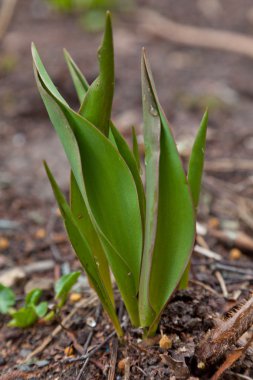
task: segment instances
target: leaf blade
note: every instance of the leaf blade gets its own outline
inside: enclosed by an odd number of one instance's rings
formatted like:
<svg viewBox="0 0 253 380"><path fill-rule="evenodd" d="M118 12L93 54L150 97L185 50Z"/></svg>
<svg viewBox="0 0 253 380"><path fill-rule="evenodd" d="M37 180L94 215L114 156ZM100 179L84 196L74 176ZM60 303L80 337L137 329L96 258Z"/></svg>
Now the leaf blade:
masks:
<svg viewBox="0 0 253 380"><path fill-rule="evenodd" d="M99 129L103 133L108 137L109 133L109 124L111 113L112 104L114 89L114 60L113 41L111 19L110 12L107 12L104 36L102 43L98 51L99 67L99 75L90 86L86 94L80 109L79 113L83 116Z"/></svg>
<svg viewBox="0 0 253 380"><path fill-rule="evenodd" d="M74 176L71 171L71 181L70 204L72 213L75 218L80 230L86 238L88 244L93 252L94 258L98 266L98 270L102 281L111 299L112 304L114 305L114 299L112 285L111 281L109 268L107 259L97 233L96 229L95 229L90 217L85 203Z"/></svg>
<svg viewBox="0 0 253 380"><path fill-rule="evenodd" d="M143 113L144 127L145 162L146 184L146 208L145 231L145 235L141 273L139 295L139 309L141 322L143 327L149 326L154 318L155 314L149 302L149 281L152 262L152 258L156 234L158 203L159 181L160 138L161 126L158 107L152 94L151 76L148 72L148 63L143 52L141 66L142 90Z"/></svg>
<svg viewBox="0 0 253 380"><path fill-rule="evenodd" d="M95 263L94 258L84 237L79 230L78 226L72 214L69 206L66 201L46 163L45 164L45 168L54 193L56 199L61 212L68 235L75 252L91 281L98 295L103 306L111 319L118 334L120 337L122 334L122 330L119 323L114 307L108 294L101 280Z"/></svg>
<svg viewBox="0 0 253 380"><path fill-rule="evenodd" d="M203 171L205 154L206 140L206 136L208 121L208 111L206 111L202 119L199 130L196 136L192 150L189 162L188 173L188 180L192 195L194 206L196 210L199 202L199 198L201 187L201 182Z"/></svg>
<svg viewBox="0 0 253 380"><path fill-rule="evenodd" d="M69 71L73 81L78 97L80 103L81 105L83 101L87 91L88 91L89 85L86 79L66 49L64 49L64 56L68 66Z"/></svg>
<svg viewBox="0 0 253 380"><path fill-rule="evenodd" d="M174 139L158 99L149 67L147 67L147 73L150 79L150 84L153 96L158 110L161 123L160 149L159 172L159 197L156 236L151 266L149 286L149 298L150 304L156 314L156 316L150 328L150 334L155 331L157 321L162 311L176 287L185 268L192 250L195 236L195 214L190 191Z"/></svg>
<svg viewBox="0 0 253 380"><path fill-rule="evenodd" d="M204 115L200 124L200 127L196 136L193 146L189 161L188 172L188 179L189 185L191 192L194 206L196 213L198 207L199 199L201 188L201 183L204 165L205 152L206 140L206 136L208 120L208 110L204 114ZM180 281L180 289L184 289L187 288L188 284L191 263L190 260Z"/></svg>

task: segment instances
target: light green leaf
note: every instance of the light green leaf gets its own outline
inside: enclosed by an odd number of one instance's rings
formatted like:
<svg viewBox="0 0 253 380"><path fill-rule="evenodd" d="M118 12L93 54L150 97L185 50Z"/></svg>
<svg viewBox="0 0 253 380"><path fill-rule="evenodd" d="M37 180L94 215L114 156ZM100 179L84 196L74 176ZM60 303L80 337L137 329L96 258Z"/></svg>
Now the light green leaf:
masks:
<svg viewBox="0 0 253 380"><path fill-rule="evenodd" d="M12 319L8 324L9 327L13 327L26 328L33 325L33 324L37 322L38 318L36 311L33 306L26 306L28 307L21 308L17 311L13 313L12 314Z"/></svg>
<svg viewBox="0 0 253 380"><path fill-rule="evenodd" d="M85 270L89 278L90 278L104 308L108 314L119 336L123 335L122 334L122 330L119 324L117 316L114 307L108 294L101 280L96 263L95 262L94 257L83 234L79 230L78 224L77 224L75 219L71 212L71 210L46 164L45 163L45 167L53 190L61 212L70 241L74 249L76 254Z"/></svg>
<svg viewBox="0 0 253 380"><path fill-rule="evenodd" d="M40 300L42 294L42 290L40 289L33 289L27 294L25 300L25 304L28 306L32 305L36 305L39 301L39 298Z"/></svg>
<svg viewBox="0 0 253 380"><path fill-rule="evenodd" d="M139 149L136 133L134 126L132 128L132 141L133 155L134 155L138 170L139 170L139 173L141 173L141 163Z"/></svg>
<svg viewBox="0 0 253 380"><path fill-rule="evenodd" d="M78 97L80 104L83 102L85 95L88 90L89 86L87 81L82 73L68 52L64 48L64 55L75 87Z"/></svg>
<svg viewBox="0 0 253 380"><path fill-rule="evenodd" d="M139 205L141 213L143 228L143 232L145 228L145 194L142 181L140 175L138 168L138 166L135 160L134 156L129 147L126 141L120 133L118 129L114 126L112 122L110 124L110 129L112 133L115 140L116 145L121 156L125 161L128 167L132 174L136 187L138 193Z"/></svg>
<svg viewBox="0 0 253 380"><path fill-rule="evenodd" d="M197 210L198 205L200 192L201 188L201 182L204 164L205 153L206 141L206 135L208 120L208 112L206 111L202 119L199 130L196 137L192 150L189 162L188 175L188 180L192 195L194 205Z"/></svg>
<svg viewBox="0 0 253 380"><path fill-rule="evenodd" d="M149 281L152 262L152 258L156 236L157 218L158 205L159 183L159 170L160 148L161 120L160 120L158 106L152 93L153 81L146 57L143 50L141 69L142 67L142 94L143 108L144 130L145 157L146 179L146 210L145 235L143 255L140 284L139 297L139 310L142 327L149 326L155 316L155 313L150 304L149 299Z"/></svg>
<svg viewBox="0 0 253 380"><path fill-rule="evenodd" d="M16 300L16 298L14 292L8 287L3 286L5 285L0 284L0 313L5 314L7 314L10 308L15 304Z"/></svg>
<svg viewBox="0 0 253 380"><path fill-rule="evenodd" d="M43 318L46 314L48 309L48 304L45 300L43 303L42 301L39 305L35 306L35 310L37 315L39 318Z"/></svg>
<svg viewBox="0 0 253 380"><path fill-rule="evenodd" d="M160 150L159 173L159 197L156 238L152 260L149 287L149 298L150 304L156 314L153 324L150 329L150 333L154 333L156 328L158 319L162 311L176 287L188 262L193 246L195 235L195 213L188 184L177 149L175 142L167 121L157 97L156 92L149 69L146 70L156 106L159 112L161 123Z"/></svg>
<svg viewBox="0 0 253 380"><path fill-rule="evenodd" d="M143 227L144 229L145 209L145 195L142 181L140 177L138 164L126 141L111 121L110 122L110 129L109 136L110 140L116 147L128 166L131 172L135 182L138 194L140 207L143 223ZM84 76L69 54L65 52L66 58L71 66L71 70L70 70L72 78L78 93L81 93L80 97L84 97L89 87L87 81Z"/></svg>
<svg viewBox="0 0 253 380"><path fill-rule="evenodd" d="M196 137L192 150L189 162L188 173L188 179L189 185L191 192L194 206L196 211L198 206L201 187L201 182L204 164L205 151L206 141L206 135L208 120L208 112L206 111L202 119L199 130ZM188 285L189 275L191 263L189 262L180 282L180 289L185 289Z"/></svg>
<svg viewBox="0 0 253 380"><path fill-rule="evenodd" d="M35 74L39 90L46 106L51 120L62 142L75 177L93 223L105 245L107 258L111 267L132 321L136 324L138 320L138 308L136 296L138 291L142 246L142 232L141 219L137 192L133 178L126 164L110 141L95 127L84 118L72 110L51 94L47 88L47 78L41 77L38 72L40 68L35 56ZM79 146L81 154L81 162L80 159ZM84 176L82 176L82 165Z"/></svg>
<svg viewBox="0 0 253 380"><path fill-rule="evenodd" d="M82 104L79 113L83 116L99 129L103 133L108 137L109 133L109 124L111 113L114 89L114 62L113 41L111 19L110 13L107 11L104 36L102 44L98 51L99 67L99 75L89 88Z"/></svg>
<svg viewBox="0 0 253 380"><path fill-rule="evenodd" d="M97 265L100 276L109 296L110 296L112 304L114 305L114 299L113 292L107 258L106 257L102 246L97 233L93 225L91 220L86 206L73 174L71 171L71 183L70 204L73 215L76 219L80 231L86 238L88 244L92 252Z"/></svg>
<svg viewBox="0 0 253 380"><path fill-rule="evenodd" d="M37 50L34 44L34 43L31 44L31 48L33 59L33 61L36 62L36 66L44 80L46 84L46 86L52 95L58 99L64 104L67 105L67 103L63 97L61 95L53 83L46 70L41 60Z"/></svg>
<svg viewBox="0 0 253 380"><path fill-rule="evenodd" d="M55 298L59 300L63 300L63 304L67 298L68 294L73 286L77 281L79 276L80 276L81 272L77 271L79 272L74 272L64 275L59 278L55 284Z"/></svg>

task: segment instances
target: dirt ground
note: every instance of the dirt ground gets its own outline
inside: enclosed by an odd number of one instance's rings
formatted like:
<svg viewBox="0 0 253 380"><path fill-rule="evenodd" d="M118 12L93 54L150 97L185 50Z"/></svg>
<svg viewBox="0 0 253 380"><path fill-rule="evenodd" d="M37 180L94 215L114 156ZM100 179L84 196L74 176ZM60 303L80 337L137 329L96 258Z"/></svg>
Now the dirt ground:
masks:
<svg viewBox="0 0 253 380"><path fill-rule="evenodd" d="M146 47L151 64L159 96L173 128L179 148L186 163L194 136L205 108L209 107L210 119L207 143L205 176L199 215L200 224L198 245L221 255L223 260L210 259L195 251L193 257L191 290L176 293L165 313L160 326L163 332L171 337L173 345L169 352L162 352L155 340L149 348L138 347L140 332L131 330L125 343L120 345L114 337L92 356L79 379L128 379L118 368L119 360L127 358L130 372L129 379L189 379L210 379L222 362L201 372L193 362L194 350L202 336L213 324L213 317L224 312L249 295L253 281L253 237L253 187L253 126L253 59L235 53L180 45L145 32L138 15L145 6L178 23L237 32L251 37L253 30L253 3L248 0L219 0L211 1L205 0L138 0L131 12L116 12L113 17L116 67L116 88L113 111L113 118L117 126L129 137L130 125L136 125L141 143L141 125L140 54L142 46ZM40 278L57 279L62 272L79 268L66 238L41 161L46 159L64 191L68 189L68 165L38 93L33 75L30 45L34 41L52 78L64 96L75 106L77 103L62 52L63 46L69 51L90 82L97 76L96 52L102 33L89 33L82 26L78 15L64 15L52 10L41 0L19 0L9 27L0 44L0 237L8 239L9 247L0 251L0 276L9 269L48 261L49 269L25 270L25 277L14 282L14 288L22 302L25 288L30 281ZM71 361L66 355L65 347L73 347L73 359L79 358L91 329L86 322L87 315L95 316L98 306L93 302L90 306L77 308L67 331L63 330L28 364L21 364L57 327L57 322L52 326L37 325L25 331L6 328L7 317L0 321L0 379L77 379L84 360ZM252 356L249 350L223 375L223 379L252 378L253 374ZM91 344L93 348L113 332L110 325L100 311ZM66 304L62 319L72 310L72 305ZM91 297L85 285L82 289L84 299ZM185 372L177 369L185 363ZM184 362L180 360L185 346Z"/></svg>

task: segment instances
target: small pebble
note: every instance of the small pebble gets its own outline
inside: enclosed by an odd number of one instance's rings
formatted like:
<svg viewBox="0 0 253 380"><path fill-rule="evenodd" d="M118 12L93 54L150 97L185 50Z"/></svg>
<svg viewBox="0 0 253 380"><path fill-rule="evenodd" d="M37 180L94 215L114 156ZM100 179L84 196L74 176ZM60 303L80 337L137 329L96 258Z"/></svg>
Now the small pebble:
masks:
<svg viewBox="0 0 253 380"><path fill-rule="evenodd" d="M3 237L1 237L0 240L0 250L5 250L9 247L10 243L9 245L9 240Z"/></svg>
<svg viewBox="0 0 253 380"><path fill-rule="evenodd" d="M74 351L72 346L69 346L64 349L64 354L69 357L70 356L72 356L74 352Z"/></svg>
<svg viewBox="0 0 253 380"><path fill-rule="evenodd" d="M96 322L93 317L88 317L86 320L86 324L91 327L95 327L96 326Z"/></svg>
<svg viewBox="0 0 253 380"><path fill-rule="evenodd" d="M47 366L49 363L49 361L47 360L41 360L36 362L36 366L40 368Z"/></svg>
<svg viewBox="0 0 253 380"><path fill-rule="evenodd" d="M170 349L172 346L172 341L168 336L164 334L161 338L159 342L159 345L161 349L166 350Z"/></svg>
<svg viewBox="0 0 253 380"><path fill-rule="evenodd" d="M213 217L209 219L208 222L208 227L212 229L218 228L220 224L219 219L214 217Z"/></svg>
<svg viewBox="0 0 253 380"><path fill-rule="evenodd" d="M46 235L46 233L45 229L41 228L37 229L35 233L35 237L38 239L44 239Z"/></svg>
<svg viewBox="0 0 253 380"><path fill-rule="evenodd" d="M82 297L80 293L72 293L69 298L70 300L70 302L75 303L79 301L80 301L80 300Z"/></svg>
<svg viewBox="0 0 253 380"><path fill-rule="evenodd" d="M239 260L241 258L242 254L242 253L239 249L235 248L231 250L229 254L229 258L232 260Z"/></svg>

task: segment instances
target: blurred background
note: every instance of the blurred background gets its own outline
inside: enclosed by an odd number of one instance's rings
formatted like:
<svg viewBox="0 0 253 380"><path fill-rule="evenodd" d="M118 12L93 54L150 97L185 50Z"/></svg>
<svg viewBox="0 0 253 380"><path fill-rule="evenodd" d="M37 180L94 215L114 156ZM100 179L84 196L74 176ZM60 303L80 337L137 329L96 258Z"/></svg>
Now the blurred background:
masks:
<svg viewBox="0 0 253 380"><path fill-rule="evenodd" d="M116 87L112 119L125 135L130 138L130 126L136 125L140 146L143 152L141 129L142 120L141 101L140 64L141 48L145 46L150 60L159 96L173 129L183 159L186 164L192 143L205 108L209 108L210 119L207 142L205 175L199 217L200 222L209 228L218 228L222 231L243 231L248 237L247 251L253 250L251 236L253 228L253 188L253 128L253 4L251 0L127 0L17 0L2 0L0 4L0 185L0 232L2 237L7 238L10 256L2 249L0 268L25 260L37 240L46 236L48 229L48 219L56 205L42 165L42 159L46 159L65 192L68 185L68 167L64 155L38 93L33 75L30 45L34 41L48 70L56 85L73 107L77 106L77 101L61 49L66 47L91 83L98 73L96 54L102 35L105 9L112 9L113 18L116 71ZM16 233L15 224L21 228L22 233Z"/></svg>

